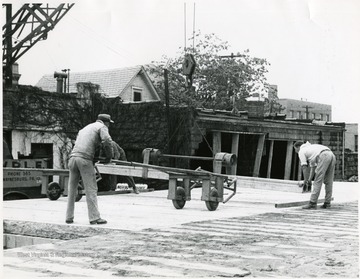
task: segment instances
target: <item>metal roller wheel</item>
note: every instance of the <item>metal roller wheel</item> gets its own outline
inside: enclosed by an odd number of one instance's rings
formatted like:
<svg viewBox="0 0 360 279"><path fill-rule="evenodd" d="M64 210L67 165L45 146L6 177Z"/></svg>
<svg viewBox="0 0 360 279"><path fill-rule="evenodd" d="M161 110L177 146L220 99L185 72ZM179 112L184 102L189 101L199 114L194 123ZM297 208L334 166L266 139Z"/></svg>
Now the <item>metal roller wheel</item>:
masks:
<svg viewBox="0 0 360 279"><path fill-rule="evenodd" d="M61 195L62 191L60 185L56 182L52 182L48 184L47 193L46 192L47 197L51 200L58 200Z"/></svg>
<svg viewBox="0 0 360 279"><path fill-rule="evenodd" d="M176 209L182 209L184 206L186 202L185 197L185 189L182 187L177 187L176 192L176 197L179 199L176 199L172 200L173 204Z"/></svg>
<svg viewBox="0 0 360 279"><path fill-rule="evenodd" d="M215 211L217 209L219 202L215 201L205 201L206 206L209 211ZM210 192L210 197L217 197L219 196L218 192L216 188L212 188Z"/></svg>

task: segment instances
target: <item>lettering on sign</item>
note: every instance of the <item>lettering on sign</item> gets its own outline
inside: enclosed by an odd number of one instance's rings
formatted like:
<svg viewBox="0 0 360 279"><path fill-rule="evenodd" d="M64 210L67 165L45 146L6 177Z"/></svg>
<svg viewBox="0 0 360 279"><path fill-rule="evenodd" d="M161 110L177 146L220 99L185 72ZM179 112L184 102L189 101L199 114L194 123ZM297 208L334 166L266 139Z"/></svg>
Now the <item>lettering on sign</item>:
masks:
<svg viewBox="0 0 360 279"><path fill-rule="evenodd" d="M12 170L3 169L3 175L4 189L16 188L23 187L28 187L41 186L42 180L42 174L40 170L31 170L34 168L38 169L45 168L47 164L45 160L41 159L24 159L16 160L8 159L3 161L3 168L12 168ZM22 170L16 171L15 168L29 168L29 170Z"/></svg>
<svg viewBox="0 0 360 279"><path fill-rule="evenodd" d="M45 168L46 165L45 160L41 159L22 159L18 160L6 159L3 163L3 167L16 168Z"/></svg>

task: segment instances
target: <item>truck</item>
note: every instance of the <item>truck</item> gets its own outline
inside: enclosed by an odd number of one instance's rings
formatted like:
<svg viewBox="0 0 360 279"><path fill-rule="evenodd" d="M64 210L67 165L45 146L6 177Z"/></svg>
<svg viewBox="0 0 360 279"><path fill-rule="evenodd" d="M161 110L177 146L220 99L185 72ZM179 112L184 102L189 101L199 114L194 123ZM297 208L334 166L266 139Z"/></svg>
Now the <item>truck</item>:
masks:
<svg viewBox="0 0 360 279"><path fill-rule="evenodd" d="M32 169L39 169L47 167L47 159L3 159L3 200L27 199L32 198L42 198L47 196L41 193L42 181L42 175L41 171Z"/></svg>

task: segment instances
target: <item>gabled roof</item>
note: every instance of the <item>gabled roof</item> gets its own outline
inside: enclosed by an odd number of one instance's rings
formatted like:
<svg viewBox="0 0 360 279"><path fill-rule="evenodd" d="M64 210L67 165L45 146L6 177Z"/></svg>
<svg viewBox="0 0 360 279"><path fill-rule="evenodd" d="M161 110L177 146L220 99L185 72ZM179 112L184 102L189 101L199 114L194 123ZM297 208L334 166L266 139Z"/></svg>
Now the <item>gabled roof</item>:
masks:
<svg viewBox="0 0 360 279"><path fill-rule="evenodd" d="M155 88L152 83L143 66L136 66L132 67L120 68L115 69L84 72L70 72L70 78L69 92L77 92L76 84L80 82L90 82L94 84L98 84L100 87L100 92L104 94L108 97L115 97L120 96L125 89L131 84L131 82L140 72L144 74L145 79L148 81L149 85L158 99L160 99L157 93ZM44 75L35 86L42 88L44 91L56 92L57 84L56 80L53 75Z"/></svg>

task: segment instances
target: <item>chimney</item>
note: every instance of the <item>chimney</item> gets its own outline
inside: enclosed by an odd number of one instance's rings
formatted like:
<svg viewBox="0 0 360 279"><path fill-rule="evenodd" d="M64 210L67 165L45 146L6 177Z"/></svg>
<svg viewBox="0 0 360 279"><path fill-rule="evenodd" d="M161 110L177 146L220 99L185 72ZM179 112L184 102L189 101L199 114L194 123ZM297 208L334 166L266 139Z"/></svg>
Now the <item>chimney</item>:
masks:
<svg viewBox="0 0 360 279"><path fill-rule="evenodd" d="M55 92L59 93L63 93L63 90L64 78L66 81L67 75L66 73L56 72L55 70L54 74L54 78L56 78L57 82L57 91Z"/></svg>

